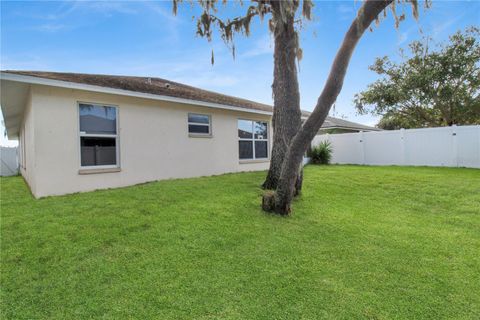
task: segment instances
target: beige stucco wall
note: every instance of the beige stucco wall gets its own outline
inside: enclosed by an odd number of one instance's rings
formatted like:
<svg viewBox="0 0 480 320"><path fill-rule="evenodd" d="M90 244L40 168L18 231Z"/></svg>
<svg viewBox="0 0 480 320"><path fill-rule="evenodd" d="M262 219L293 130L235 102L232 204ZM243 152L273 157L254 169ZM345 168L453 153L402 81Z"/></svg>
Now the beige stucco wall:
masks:
<svg viewBox="0 0 480 320"><path fill-rule="evenodd" d="M270 127L270 139L271 133L270 116L250 113L199 107L197 106L76 90L34 85L31 90L34 115L35 137L35 188L31 185L33 194L37 197L126 186L155 180L204 176L233 172L268 169L269 162L240 163L238 155L237 119L268 120ZM120 172L79 175L80 159L78 105L78 101L109 104L118 106L119 128ZM197 138L189 137L187 127L187 112L211 114L213 138Z"/></svg>

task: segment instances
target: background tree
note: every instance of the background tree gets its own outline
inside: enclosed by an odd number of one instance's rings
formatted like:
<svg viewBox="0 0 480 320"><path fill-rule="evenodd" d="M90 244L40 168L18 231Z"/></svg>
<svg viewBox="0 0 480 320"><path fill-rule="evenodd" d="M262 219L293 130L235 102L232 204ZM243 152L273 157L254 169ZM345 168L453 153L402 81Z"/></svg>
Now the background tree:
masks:
<svg viewBox="0 0 480 320"><path fill-rule="evenodd" d="M219 0L197 0L203 12L197 19L197 35L204 37L211 41L215 29L220 35L235 57L235 48L234 37L238 34L249 36L252 19L258 16L262 21L265 16L269 15L268 27L274 38L274 71L272 89L272 94L274 102L274 108L272 120L273 128L273 139L270 166L266 179L262 186L266 189L276 189L282 164L288 145L301 126L300 98L296 63L302 58L302 51L299 44L298 30L301 28L302 20L311 20L311 11L313 4L311 0L291 0L285 1L263 0L252 0L244 15L232 18L220 18L218 8ZM301 188L301 174L299 174L296 185L297 193ZM179 0L173 0L173 10L176 15ZM214 63L214 54L212 50L212 63ZM223 0L221 4L226 5L227 1Z"/></svg>
<svg viewBox="0 0 480 320"><path fill-rule="evenodd" d="M401 50L403 61L399 63L392 62L388 57L378 58L370 69L383 77L368 86L366 90L356 95L354 99L358 111L363 114L368 113L382 116L378 126L385 129L449 126L453 124L461 125L480 124L480 49L479 28L471 27L462 32L458 32L449 37L450 41L436 46L435 50L431 50L429 44L431 39L427 38L423 42L417 41L413 42L409 45L410 57L405 56Z"/></svg>

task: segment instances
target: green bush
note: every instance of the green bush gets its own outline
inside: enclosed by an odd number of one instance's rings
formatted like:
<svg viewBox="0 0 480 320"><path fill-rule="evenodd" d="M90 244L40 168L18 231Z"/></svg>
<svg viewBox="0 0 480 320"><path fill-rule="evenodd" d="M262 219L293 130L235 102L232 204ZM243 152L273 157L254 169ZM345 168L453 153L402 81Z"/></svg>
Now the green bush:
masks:
<svg viewBox="0 0 480 320"><path fill-rule="evenodd" d="M333 150L330 142L328 141L322 141L320 144L312 148L310 152L311 163L314 164L329 164L331 160L332 156L332 152Z"/></svg>

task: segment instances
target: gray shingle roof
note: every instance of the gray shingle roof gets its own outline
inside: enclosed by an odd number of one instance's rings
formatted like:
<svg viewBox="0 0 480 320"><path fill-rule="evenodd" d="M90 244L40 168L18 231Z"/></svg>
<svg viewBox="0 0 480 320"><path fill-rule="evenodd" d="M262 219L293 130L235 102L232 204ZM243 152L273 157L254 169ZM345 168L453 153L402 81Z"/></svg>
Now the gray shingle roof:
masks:
<svg viewBox="0 0 480 320"><path fill-rule="evenodd" d="M105 87L166 96L202 101L249 109L271 112L272 108L271 106L244 99L217 93L197 88L168 80L154 77L144 77L109 75L91 74L50 72L36 71L17 71L7 70L2 72L20 75L37 77L46 79L64 81Z"/></svg>
<svg viewBox="0 0 480 320"><path fill-rule="evenodd" d="M335 128L350 129L368 131L380 131L381 129L361 124L353 122L338 118L336 118L328 116L322 126L322 129L331 129Z"/></svg>
<svg viewBox="0 0 480 320"><path fill-rule="evenodd" d="M30 71L7 70L2 72L13 74L36 77L47 79L99 86L110 88L174 97L213 103L253 110L272 112L273 110L272 106L252 101L201 89L168 80L155 77L147 77L108 75L94 74ZM329 129L338 128L371 131L380 129L341 119L328 116L321 129ZM306 111L302 111L302 116L307 118L310 113Z"/></svg>
<svg viewBox="0 0 480 320"><path fill-rule="evenodd" d="M320 130L333 129L345 129L349 130L368 131L381 131L382 129L377 128L346 120L329 116L328 115ZM311 112L306 111L302 110L302 117L307 118Z"/></svg>

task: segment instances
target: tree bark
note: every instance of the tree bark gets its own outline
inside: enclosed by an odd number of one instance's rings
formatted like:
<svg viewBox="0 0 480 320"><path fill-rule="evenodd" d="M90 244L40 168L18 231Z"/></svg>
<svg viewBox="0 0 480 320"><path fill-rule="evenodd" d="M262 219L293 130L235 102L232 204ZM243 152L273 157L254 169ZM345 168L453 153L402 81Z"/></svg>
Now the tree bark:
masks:
<svg viewBox="0 0 480 320"><path fill-rule="evenodd" d="M275 21L274 38L274 71L272 89L274 103L274 107L272 120L273 128L273 139L270 166L263 188L274 190L277 188L283 161L289 144L291 140L299 130L301 125L301 121L300 98L296 62L298 45L296 32L294 26L294 13L284 17L285 12L281 13L281 2L277 1L272 1L272 17ZM301 180L297 184L301 187Z"/></svg>
<svg viewBox="0 0 480 320"><path fill-rule="evenodd" d="M352 23L344 38L342 45L338 51L331 68L328 79L313 111L309 117L292 140L286 153L276 191L274 195L274 206L273 211L281 215L285 215L289 214L291 210L290 206L295 190L295 184L298 173L298 169L302 161L303 155L307 149L312 140L323 123L331 107L341 90L350 59L357 44L364 32L377 17L393 0L367 0L358 11L356 19Z"/></svg>

